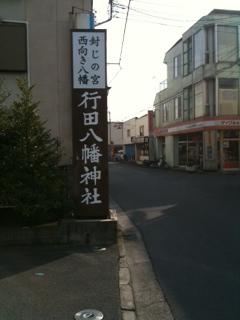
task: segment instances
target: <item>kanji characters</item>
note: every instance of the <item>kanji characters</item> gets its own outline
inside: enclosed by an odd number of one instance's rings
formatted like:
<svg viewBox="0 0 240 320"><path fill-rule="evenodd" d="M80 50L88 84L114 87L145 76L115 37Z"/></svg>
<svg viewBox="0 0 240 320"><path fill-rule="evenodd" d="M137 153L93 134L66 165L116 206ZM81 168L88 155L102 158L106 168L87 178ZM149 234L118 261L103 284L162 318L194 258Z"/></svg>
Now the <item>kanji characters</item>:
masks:
<svg viewBox="0 0 240 320"><path fill-rule="evenodd" d="M101 137L97 136L93 129L91 128L90 128L87 133L86 136L81 139L79 139L80 142L84 142L85 141L91 136L96 140L94 141L100 142L104 141L103 140Z"/></svg>
<svg viewBox="0 0 240 320"><path fill-rule="evenodd" d="M93 181L93 182L96 187L97 181L97 180L101 180L101 170L97 170L96 166L94 166L92 171L90 171L88 167L84 167L85 173L81 174L81 177L80 184L85 183L85 185L88 185L89 183L89 181Z"/></svg>
<svg viewBox="0 0 240 320"><path fill-rule="evenodd" d="M82 102L77 105L77 107L85 106L84 107L85 109L90 108L94 109L95 111L97 108L98 99L99 101L101 98L101 96L97 94L99 93L96 91L91 93L86 91L86 92L83 93L81 97L83 98Z"/></svg>
<svg viewBox="0 0 240 320"><path fill-rule="evenodd" d="M100 154L100 149L96 144L92 144L92 145L88 147L85 143L84 146L82 149L82 158L81 158L84 162L84 164L87 164L88 161L90 161L90 163L99 163L100 156L101 158L102 156L101 152Z"/></svg>
<svg viewBox="0 0 240 320"><path fill-rule="evenodd" d="M74 60L74 85L78 88L85 88L89 86L89 88L99 88L106 85L105 79L106 75L105 69L102 65L105 60L105 47L105 33L98 31L100 32L90 32L80 33L75 39L74 46L74 52L73 56Z"/></svg>
<svg viewBox="0 0 240 320"><path fill-rule="evenodd" d="M84 124L85 126L94 125L94 126L98 124L98 112L90 112L88 113L83 113L84 119Z"/></svg>
<svg viewBox="0 0 240 320"><path fill-rule="evenodd" d="M81 203L88 205L99 204L103 203L102 202L100 198L100 193L99 195L98 190L97 188L93 188L93 192L90 191L89 188L85 188L85 194L81 195L82 199Z"/></svg>

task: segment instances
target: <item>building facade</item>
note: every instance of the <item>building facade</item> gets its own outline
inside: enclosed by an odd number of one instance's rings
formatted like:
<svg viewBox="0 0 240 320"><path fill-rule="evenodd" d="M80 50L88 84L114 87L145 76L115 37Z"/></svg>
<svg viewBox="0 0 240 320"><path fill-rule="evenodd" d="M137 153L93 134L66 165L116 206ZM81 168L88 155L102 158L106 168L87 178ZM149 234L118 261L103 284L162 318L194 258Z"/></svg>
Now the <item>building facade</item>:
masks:
<svg viewBox="0 0 240 320"><path fill-rule="evenodd" d="M17 92L16 83L16 78L27 78L30 85L35 85L34 92L34 100L40 102L39 107L39 112L42 120L46 122L46 127L51 130L53 136L58 138L61 144L63 151L62 163L67 165L72 163L72 132L71 81L71 40L70 29L75 28L90 28L90 21L85 13L91 13L92 9L92 0L16 0L12 1L4 0L0 0L0 37L1 42L0 61L0 78L4 80L5 86L11 91L13 99Z"/></svg>
<svg viewBox="0 0 240 320"><path fill-rule="evenodd" d="M152 132L153 126L153 112L148 110L148 113L141 117L136 117L128 120L123 123L123 136L124 152L126 156L126 159L140 162L149 160L152 158L151 141Z"/></svg>
<svg viewBox="0 0 240 320"><path fill-rule="evenodd" d="M170 167L190 166L194 165L205 170L240 170L240 97L239 93L240 79L240 11L220 10L214 10L207 15L203 17L182 35L181 39L166 52L164 62L167 66L167 87L157 92L154 103L155 111L154 131L155 155L156 161L163 155Z"/></svg>
<svg viewBox="0 0 240 320"><path fill-rule="evenodd" d="M123 122L108 122L108 157L111 161L112 160L114 159L116 154L121 150L123 150Z"/></svg>

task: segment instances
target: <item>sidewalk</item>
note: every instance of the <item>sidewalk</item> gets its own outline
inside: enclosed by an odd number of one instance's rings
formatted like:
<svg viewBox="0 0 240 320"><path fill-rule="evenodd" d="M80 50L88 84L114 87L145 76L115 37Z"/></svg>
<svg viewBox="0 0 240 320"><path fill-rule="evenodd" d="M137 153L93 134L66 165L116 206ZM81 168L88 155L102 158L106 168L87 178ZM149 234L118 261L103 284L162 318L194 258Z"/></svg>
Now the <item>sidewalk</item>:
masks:
<svg viewBox="0 0 240 320"><path fill-rule="evenodd" d="M88 247L57 245L39 246L0 247L0 320L73 320L76 313L84 309L95 309L101 311L104 316L104 320L120 320L118 276L118 249L116 245L105 248Z"/></svg>
<svg viewBox="0 0 240 320"><path fill-rule="evenodd" d="M103 320L173 320L170 310L153 272L151 263L140 235L125 213L119 208L117 204L111 201L110 206L113 211L117 213L119 230L118 237L118 244L105 247L70 245L14 246L0 247L0 320L72 320L77 312L87 309L100 310L104 316Z"/></svg>

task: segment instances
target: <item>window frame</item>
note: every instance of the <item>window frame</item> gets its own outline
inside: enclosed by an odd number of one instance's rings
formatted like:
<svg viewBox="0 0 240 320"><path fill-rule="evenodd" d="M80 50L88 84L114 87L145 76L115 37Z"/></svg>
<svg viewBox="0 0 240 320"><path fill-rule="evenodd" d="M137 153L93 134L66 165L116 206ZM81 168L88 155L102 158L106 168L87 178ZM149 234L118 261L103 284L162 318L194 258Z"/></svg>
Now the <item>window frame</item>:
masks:
<svg viewBox="0 0 240 320"><path fill-rule="evenodd" d="M19 21L13 22L7 21L3 21L1 25L0 24L0 28L16 28L16 29L22 37L21 40L21 47L17 53L12 44L13 40L9 40L6 45L5 50L12 50L11 54L9 54L10 58L8 64L4 63L4 66L0 64L0 72L13 73L19 72L20 73L27 73L28 71L28 38L27 23L25 22ZM13 56L20 52L22 56L18 63L15 63L15 65L11 65L11 60L15 60ZM1 58L1 53L0 55L0 60ZM4 55L2 57L4 60ZM7 54L6 52L5 55Z"/></svg>
<svg viewBox="0 0 240 320"><path fill-rule="evenodd" d="M190 86L183 89L183 116L182 116L184 121L185 121L189 120L194 119L194 112L193 95L193 90L192 86Z"/></svg>
<svg viewBox="0 0 240 320"><path fill-rule="evenodd" d="M177 120L182 120L182 99L181 95L179 95L174 98L174 119Z"/></svg>
<svg viewBox="0 0 240 320"><path fill-rule="evenodd" d="M238 60L239 56L239 45L240 47L239 38L239 27L236 25L224 25L220 24L216 26L216 31L217 39L216 43L217 57L217 62L223 63L226 62L236 62ZM236 32L236 58L232 60L221 59L220 55L219 54L220 50L219 43L219 28L221 28L222 27L235 28ZM229 55L228 53L227 56Z"/></svg>
<svg viewBox="0 0 240 320"><path fill-rule="evenodd" d="M173 59L173 78L175 79L180 77L181 75L181 56L180 54L176 56Z"/></svg>
<svg viewBox="0 0 240 320"><path fill-rule="evenodd" d="M193 45L192 36L191 36L183 42L183 76L187 76L188 75L192 72L193 68ZM186 66L186 70L185 68Z"/></svg>
<svg viewBox="0 0 240 320"><path fill-rule="evenodd" d="M205 61L205 56L204 58L205 51L205 47L206 45L205 40L205 33L203 29L199 29L195 34L194 32L193 39L193 68L196 69L203 65L204 65ZM203 50L200 52L201 56L200 55L201 60L197 65L196 62L196 52L199 53L199 50L196 50L196 39L197 35L201 35L202 37L202 39L200 38L202 41L202 48L201 46L199 47Z"/></svg>

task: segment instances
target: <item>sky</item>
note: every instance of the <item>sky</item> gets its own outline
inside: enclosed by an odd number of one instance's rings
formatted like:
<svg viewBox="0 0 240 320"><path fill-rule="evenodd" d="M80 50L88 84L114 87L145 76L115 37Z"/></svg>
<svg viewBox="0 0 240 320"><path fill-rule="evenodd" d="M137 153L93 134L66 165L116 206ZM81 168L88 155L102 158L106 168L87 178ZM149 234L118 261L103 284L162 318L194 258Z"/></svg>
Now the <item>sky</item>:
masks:
<svg viewBox="0 0 240 320"><path fill-rule="evenodd" d="M233 0L203 0L199 1L189 0L130 0L130 7L126 24L127 9L129 0L114 0L113 17L111 21L100 25L95 28L107 29L107 70L108 86L111 88L108 96L108 108L111 121L125 121L134 117L139 117L147 113L147 111L153 109L153 104L156 92L159 91L160 83L166 80L166 66L163 62L165 53L181 38L183 33L198 20L214 9L240 10L240 2ZM94 8L96 12L96 22L102 22L108 18L107 10L108 6L108 0L94 0Z"/></svg>

